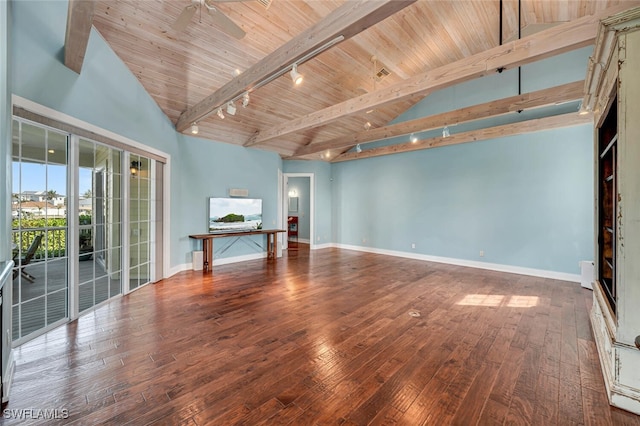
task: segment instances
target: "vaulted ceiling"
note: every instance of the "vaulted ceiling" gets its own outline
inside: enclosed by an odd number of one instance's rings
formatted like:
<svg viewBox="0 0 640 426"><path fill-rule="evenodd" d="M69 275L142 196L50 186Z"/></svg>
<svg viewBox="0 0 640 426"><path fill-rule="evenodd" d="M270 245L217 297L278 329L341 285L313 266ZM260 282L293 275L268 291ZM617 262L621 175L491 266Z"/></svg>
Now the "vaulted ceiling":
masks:
<svg viewBox="0 0 640 426"><path fill-rule="evenodd" d="M275 151L284 157L317 158L323 143L329 147L339 145L332 155L337 155L354 145L368 121L373 130L383 127L439 86L429 82L456 68L474 66L464 62L480 60L488 67L502 64L494 58L521 49L524 55L535 55L535 44L517 45L510 42L521 37L543 35L543 43L554 43L563 38L563 31L547 35L546 30L619 5L631 7L639 2L608 0L555 1L551 0L510 0L496 1L458 0L446 1L424 0L398 2L356 24L342 23L349 36L299 65L297 70L305 76L303 84L295 86L288 74L295 53L302 53L301 43L311 46L322 38L318 27L339 26L353 10L385 1L305 0L208 1L209 7L186 0L97 0L93 16L93 25L137 78L178 130L189 133L191 121L197 121L198 137ZM221 12L247 34L240 40L222 30L218 18ZM224 120L216 114L218 104L225 96L237 98L235 115L228 114L223 104ZM589 44L592 40L579 40L540 54L540 58ZM187 7L196 9L183 30L176 29L176 20ZM257 88L256 83L268 74L268 68L284 70L280 76ZM450 84L487 74L486 70L482 72L470 71L458 80L447 77L445 83ZM506 61L506 68L527 62L519 58ZM249 104L243 108L241 94L249 90ZM341 138L343 144L329 143Z"/></svg>

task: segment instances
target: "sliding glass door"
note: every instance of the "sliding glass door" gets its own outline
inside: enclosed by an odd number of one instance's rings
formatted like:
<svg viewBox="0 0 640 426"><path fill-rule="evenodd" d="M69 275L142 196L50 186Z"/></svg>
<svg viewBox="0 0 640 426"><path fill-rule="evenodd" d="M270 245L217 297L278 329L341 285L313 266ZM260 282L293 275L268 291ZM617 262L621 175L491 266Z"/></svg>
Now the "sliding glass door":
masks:
<svg viewBox="0 0 640 426"><path fill-rule="evenodd" d="M122 271L122 240L121 236L122 222L122 159L123 153L119 150L81 138L78 145L78 160L77 211L79 239L78 267L79 297L79 312L83 312L108 299L121 293Z"/></svg>
<svg viewBox="0 0 640 426"><path fill-rule="evenodd" d="M102 140L97 141L71 133L66 133L24 118L15 118L13 124L13 185L12 208L13 220L12 241L14 250L12 339L17 345L87 311L115 296L127 293L153 281L155 276L162 276L161 262L162 252L156 242L162 240L162 189L163 163L148 156L128 152L125 145Z"/></svg>
<svg viewBox="0 0 640 426"><path fill-rule="evenodd" d="M129 247L130 251L129 262L129 289L133 290L152 281L152 263L151 251L154 233L153 212L155 201L153 196L155 183L154 161L143 156L130 154L129 201Z"/></svg>
<svg viewBox="0 0 640 426"><path fill-rule="evenodd" d="M19 341L29 334L48 327L68 318L68 245L67 200L68 152L68 135L48 128L14 120L12 139L12 172L13 176L12 191L12 236L13 258L16 265L13 272L13 325L12 338Z"/></svg>

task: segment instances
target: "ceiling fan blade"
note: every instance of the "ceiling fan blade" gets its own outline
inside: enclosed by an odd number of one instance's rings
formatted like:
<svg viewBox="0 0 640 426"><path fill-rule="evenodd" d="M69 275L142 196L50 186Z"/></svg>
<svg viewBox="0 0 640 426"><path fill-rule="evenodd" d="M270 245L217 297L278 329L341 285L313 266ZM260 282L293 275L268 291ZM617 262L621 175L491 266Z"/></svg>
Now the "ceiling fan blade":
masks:
<svg viewBox="0 0 640 426"><path fill-rule="evenodd" d="M215 25L221 29L221 30L235 38L242 39L246 34L242 29L229 18L218 9L209 5L205 3Z"/></svg>
<svg viewBox="0 0 640 426"><path fill-rule="evenodd" d="M191 4L186 6L171 27L177 31L183 31L189 24L191 20L197 9L197 5Z"/></svg>

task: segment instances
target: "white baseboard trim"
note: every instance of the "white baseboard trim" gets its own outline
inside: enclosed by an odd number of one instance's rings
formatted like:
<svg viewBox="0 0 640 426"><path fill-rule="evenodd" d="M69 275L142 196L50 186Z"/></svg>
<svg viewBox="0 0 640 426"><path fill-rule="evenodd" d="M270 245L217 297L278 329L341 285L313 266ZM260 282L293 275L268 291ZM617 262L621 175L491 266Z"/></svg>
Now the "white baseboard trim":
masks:
<svg viewBox="0 0 640 426"><path fill-rule="evenodd" d="M469 267L495 271L553 279L580 283L582 277L578 274L572 274L553 271L508 265L490 263L460 259L420 254L365 247L341 244L333 244L330 246L338 248L405 258Z"/></svg>
<svg viewBox="0 0 640 426"><path fill-rule="evenodd" d="M238 256L226 258L214 259L213 263L214 267L218 265L222 265L241 262L266 258L268 253L264 252L262 253L257 253L248 255Z"/></svg>
<svg viewBox="0 0 640 426"><path fill-rule="evenodd" d="M10 349L9 357L7 367L5 372L3 372L2 379L2 393L1 400L3 404L9 400L11 388L13 381L15 369L15 362L13 354L13 349Z"/></svg>
<svg viewBox="0 0 640 426"><path fill-rule="evenodd" d="M288 240L289 243L296 243L311 244L310 240L308 239L298 238L300 239L294 240Z"/></svg>
<svg viewBox="0 0 640 426"><path fill-rule="evenodd" d="M169 278L174 275L178 273L192 269L192 263L182 263L184 264L180 264L173 267L169 270L169 274L164 278Z"/></svg>
<svg viewBox="0 0 640 426"><path fill-rule="evenodd" d="M311 245L310 250L317 250L331 248L337 248L384 255L455 265L515 274L539 277L581 283L581 275L531 268L467 260L397 251L343 244L331 243ZM250 255L233 257L214 260L214 266L259 259L266 257L266 253L257 253ZM171 276L183 271L192 270L192 263L185 263L172 268L170 272Z"/></svg>
<svg viewBox="0 0 640 426"><path fill-rule="evenodd" d="M262 259L267 257L267 253L266 252L262 253L257 253L248 255L238 256L226 258L214 259L213 266L242 262L246 261ZM169 275L165 278L168 278L180 272L189 271L193 270L193 262L188 262L190 263L185 263L171 267Z"/></svg>
<svg viewBox="0 0 640 426"><path fill-rule="evenodd" d="M316 250L330 248L338 247L336 244L332 243L324 243L326 244L321 244L311 245L310 248L312 250Z"/></svg>

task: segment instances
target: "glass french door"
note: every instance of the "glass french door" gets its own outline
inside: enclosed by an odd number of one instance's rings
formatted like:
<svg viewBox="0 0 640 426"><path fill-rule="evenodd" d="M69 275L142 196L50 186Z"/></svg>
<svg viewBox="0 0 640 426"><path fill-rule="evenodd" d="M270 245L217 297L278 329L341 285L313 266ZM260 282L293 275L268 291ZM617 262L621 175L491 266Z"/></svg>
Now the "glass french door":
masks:
<svg viewBox="0 0 640 426"><path fill-rule="evenodd" d="M49 327L68 318L68 222L67 206L68 154L68 135L48 128L14 119L12 133L12 244L15 267L13 271L12 330L12 340L18 341L35 332Z"/></svg>

